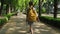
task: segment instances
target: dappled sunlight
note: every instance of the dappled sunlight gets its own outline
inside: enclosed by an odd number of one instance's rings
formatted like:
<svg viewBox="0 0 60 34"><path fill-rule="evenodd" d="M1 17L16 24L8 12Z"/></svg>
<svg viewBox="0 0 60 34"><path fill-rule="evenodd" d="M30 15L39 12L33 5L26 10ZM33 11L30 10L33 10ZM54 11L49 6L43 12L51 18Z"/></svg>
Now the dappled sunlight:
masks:
<svg viewBox="0 0 60 34"><path fill-rule="evenodd" d="M29 25L26 23L26 18L25 18L26 16L24 17L23 15L22 16L15 16L15 17L13 16L14 17L9 20L9 22L6 25L4 25L4 27L2 28L1 33L4 33L2 31L4 31L5 32L5 34L30 34L30 33L27 33L29 29ZM32 27L33 27L33 30L34 30L34 34L59 34L57 30L51 27L50 26L43 23L42 22L36 22L36 23L33 23ZM4 30L5 30L5 31ZM56 31L55 30L56 30Z"/></svg>
<svg viewBox="0 0 60 34"><path fill-rule="evenodd" d="M39 33L40 33L40 30L39 29L35 29L34 32Z"/></svg>
<svg viewBox="0 0 60 34"><path fill-rule="evenodd" d="M19 29L23 28L21 27L15 27L16 30Z"/></svg>
<svg viewBox="0 0 60 34"><path fill-rule="evenodd" d="M28 31L20 31L22 30L18 31L20 33L26 33Z"/></svg>
<svg viewBox="0 0 60 34"><path fill-rule="evenodd" d="M9 28L6 32L6 34L10 34L15 31L15 28Z"/></svg>
<svg viewBox="0 0 60 34"><path fill-rule="evenodd" d="M22 19L19 21L24 21Z"/></svg>
<svg viewBox="0 0 60 34"><path fill-rule="evenodd" d="M53 14L41 14L42 16L46 16L53 17Z"/></svg>
<svg viewBox="0 0 60 34"><path fill-rule="evenodd" d="M34 23L34 27L37 28L45 28L47 26L45 24L39 23Z"/></svg>
<svg viewBox="0 0 60 34"><path fill-rule="evenodd" d="M7 30L12 31L16 30L14 29L16 28L10 28Z"/></svg>
<svg viewBox="0 0 60 34"><path fill-rule="evenodd" d="M31 34L31 32L28 31L31 29L33 31L34 34L60 34L60 29L53 27L53 26L60 27L60 0L0 0L0 34ZM32 22L30 23L30 21ZM34 21L36 21L35 23ZM51 27L50 25L52 25ZM50 24L50 25L47 24ZM36 17L36 18L35 18ZM37 18L37 19L36 19ZM34 23L33 22L34 22Z"/></svg>
<svg viewBox="0 0 60 34"><path fill-rule="evenodd" d="M22 25L24 25L24 23L19 23Z"/></svg>
<svg viewBox="0 0 60 34"><path fill-rule="evenodd" d="M41 26L36 26L34 27L39 28Z"/></svg>
<svg viewBox="0 0 60 34"><path fill-rule="evenodd" d="M57 34L57 33L54 29L56 28L52 28L48 25L43 23L34 23L33 27L34 25L34 31L35 33L44 34L55 34L53 33Z"/></svg>
<svg viewBox="0 0 60 34"><path fill-rule="evenodd" d="M40 31L49 31L51 30L45 29L40 29Z"/></svg>
<svg viewBox="0 0 60 34"><path fill-rule="evenodd" d="M41 25L45 25L46 24L38 23L34 23L34 25L41 26Z"/></svg>

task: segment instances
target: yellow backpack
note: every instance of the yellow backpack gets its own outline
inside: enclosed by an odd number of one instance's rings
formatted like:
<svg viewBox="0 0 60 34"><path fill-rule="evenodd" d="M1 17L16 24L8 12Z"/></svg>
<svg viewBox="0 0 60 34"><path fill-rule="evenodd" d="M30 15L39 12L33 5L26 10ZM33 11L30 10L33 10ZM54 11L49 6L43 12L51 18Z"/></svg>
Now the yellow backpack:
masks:
<svg viewBox="0 0 60 34"><path fill-rule="evenodd" d="M30 11L29 9L28 16L28 21L36 21L36 16L37 18L36 13L32 8Z"/></svg>

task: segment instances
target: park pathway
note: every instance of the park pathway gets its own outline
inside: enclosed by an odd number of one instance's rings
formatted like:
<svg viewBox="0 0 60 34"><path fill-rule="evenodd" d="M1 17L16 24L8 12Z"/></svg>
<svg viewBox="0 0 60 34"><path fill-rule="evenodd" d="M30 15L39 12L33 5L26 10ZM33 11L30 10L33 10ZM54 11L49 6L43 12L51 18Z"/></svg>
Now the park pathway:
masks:
<svg viewBox="0 0 60 34"><path fill-rule="evenodd" d="M8 23L3 26L0 30L0 34L31 34L26 31L28 31L28 27L29 27L26 22L26 15L22 14L21 12L20 15L16 16L12 16L10 20L9 19ZM52 27L48 25L41 22L37 22L33 24L34 32L34 34L60 34L60 29L58 29L54 27Z"/></svg>

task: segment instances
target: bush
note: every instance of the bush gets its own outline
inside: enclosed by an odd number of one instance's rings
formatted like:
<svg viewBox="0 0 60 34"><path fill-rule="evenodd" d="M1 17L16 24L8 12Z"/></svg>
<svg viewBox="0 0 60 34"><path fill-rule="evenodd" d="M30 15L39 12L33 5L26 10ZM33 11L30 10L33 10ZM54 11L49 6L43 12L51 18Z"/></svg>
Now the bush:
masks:
<svg viewBox="0 0 60 34"><path fill-rule="evenodd" d="M10 13L4 16L8 18L8 21L12 15L13 16L14 13Z"/></svg>
<svg viewBox="0 0 60 34"><path fill-rule="evenodd" d="M6 23L8 20L7 18L4 18L0 19L0 26Z"/></svg>
<svg viewBox="0 0 60 34"><path fill-rule="evenodd" d="M40 18L40 22L41 21L48 24L58 27L60 27L60 18L55 18L55 19L52 17L45 16L41 16Z"/></svg>
<svg viewBox="0 0 60 34"><path fill-rule="evenodd" d="M0 20L0 26L1 26L6 23L7 23L7 22L14 13L10 13L10 14L5 15L3 19L2 17Z"/></svg>

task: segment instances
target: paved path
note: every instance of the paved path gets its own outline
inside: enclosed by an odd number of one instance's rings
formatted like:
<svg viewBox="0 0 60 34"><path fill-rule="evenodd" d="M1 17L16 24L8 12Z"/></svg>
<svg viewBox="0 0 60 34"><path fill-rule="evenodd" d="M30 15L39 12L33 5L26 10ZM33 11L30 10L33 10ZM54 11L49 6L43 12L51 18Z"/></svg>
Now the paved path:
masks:
<svg viewBox="0 0 60 34"><path fill-rule="evenodd" d="M0 31L0 34L29 34L31 33L27 33L28 29L29 26L26 24L26 19L25 21L26 16L23 14L21 14L17 16L12 16L12 17L7 24L4 25ZM60 30L56 28L50 26L40 22L36 22L38 23L34 23L33 26L34 30L34 34L60 34Z"/></svg>

